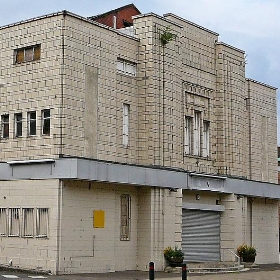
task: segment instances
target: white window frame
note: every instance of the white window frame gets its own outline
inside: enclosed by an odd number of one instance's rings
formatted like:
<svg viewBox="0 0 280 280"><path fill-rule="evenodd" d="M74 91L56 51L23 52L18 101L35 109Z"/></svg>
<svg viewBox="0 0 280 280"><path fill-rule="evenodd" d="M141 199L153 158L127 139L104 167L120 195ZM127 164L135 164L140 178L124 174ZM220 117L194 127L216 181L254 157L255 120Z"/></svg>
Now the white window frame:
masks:
<svg viewBox="0 0 280 280"><path fill-rule="evenodd" d="M5 208L0 208L0 236L7 236L7 209Z"/></svg>
<svg viewBox="0 0 280 280"><path fill-rule="evenodd" d="M48 238L49 224L49 209L47 208L37 208L36 215L36 238Z"/></svg>
<svg viewBox="0 0 280 280"><path fill-rule="evenodd" d="M117 61L117 71L123 74L125 74L131 76L136 76L136 63L129 61L118 58Z"/></svg>
<svg viewBox="0 0 280 280"><path fill-rule="evenodd" d="M130 230L131 212L131 196L128 194L122 194L121 197L120 202L121 204L120 209L121 207L120 220L120 240L123 241L129 241L130 239Z"/></svg>
<svg viewBox="0 0 280 280"><path fill-rule="evenodd" d="M184 153L187 154L191 154L191 132L192 118L188 116L185 116L185 120L184 135Z"/></svg>
<svg viewBox="0 0 280 280"><path fill-rule="evenodd" d="M28 112L28 136L36 136L37 132L37 128L36 126L37 120L37 116L36 111L32 111ZM33 128L34 124L35 126L35 133L31 132L33 129L30 128ZM35 119L32 115L33 114L35 114ZM30 117L32 116L32 118Z"/></svg>
<svg viewBox="0 0 280 280"><path fill-rule="evenodd" d="M9 208L9 221L8 232L8 236L13 237L19 237L20 235L20 208Z"/></svg>
<svg viewBox="0 0 280 280"><path fill-rule="evenodd" d="M24 208L22 209L23 217L23 237L34 237L34 208Z"/></svg>
<svg viewBox="0 0 280 280"><path fill-rule="evenodd" d="M200 111L196 111L194 112L193 129L193 155L198 156L200 156L201 150L200 152L201 146L201 113Z"/></svg>
<svg viewBox="0 0 280 280"><path fill-rule="evenodd" d="M50 113L50 109L46 109L42 110L42 135L50 135L50 121L51 117ZM46 131L47 129L47 133Z"/></svg>
<svg viewBox="0 0 280 280"><path fill-rule="evenodd" d="M123 145L124 147L128 147L129 143L129 121L130 105L126 103L123 103Z"/></svg>
<svg viewBox="0 0 280 280"><path fill-rule="evenodd" d="M209 157L210 153L210 122L208 121L203 121L203 132L202 155L204 157Z"/></svg>
<svg viewBox="0 0 280 280"><path fill-rule="evenodd" d="M15 125L15 137L22 137L23 120L23 114L21 113L15 113L14 117ZM21 119L18 118L21 117Z"/></svg>

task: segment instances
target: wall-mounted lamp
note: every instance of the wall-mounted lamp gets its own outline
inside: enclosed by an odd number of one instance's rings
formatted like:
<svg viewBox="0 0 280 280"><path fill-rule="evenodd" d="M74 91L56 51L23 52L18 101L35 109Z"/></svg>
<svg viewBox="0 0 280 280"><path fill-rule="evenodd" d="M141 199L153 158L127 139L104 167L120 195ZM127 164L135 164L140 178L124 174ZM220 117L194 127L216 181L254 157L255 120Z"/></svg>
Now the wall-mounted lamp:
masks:
<svg viewBox="0 0 280 280"><path fill-rule="evenodd" d="M237 195L237 198L238 200L244 197L245 196L239 195Z"/></svg>
<svg viewBox="0 0 280 280"><path fill-rule="evenodd" d="M196 194L196 200L200 200L200 195L198 194Z"/></svg>

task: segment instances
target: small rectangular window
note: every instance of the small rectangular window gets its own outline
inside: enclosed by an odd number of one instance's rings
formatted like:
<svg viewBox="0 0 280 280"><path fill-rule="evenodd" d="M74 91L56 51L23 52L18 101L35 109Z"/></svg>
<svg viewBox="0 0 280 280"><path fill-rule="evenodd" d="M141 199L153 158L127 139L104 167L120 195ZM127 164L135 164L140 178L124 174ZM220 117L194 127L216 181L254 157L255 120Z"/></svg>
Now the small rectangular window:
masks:
<svg viewBox="0 0 280 280"><path fill-rule="evenodd" d="M130 239L130 223L131 203L131 199L130 195L126 194L122 195L121 196L121 216L120 235L120 240L125 241L129 241Z"/></svg>
<svg viewBox="0 0 280 280"><path fill-rule="evenodd" d="M23 237L33 237L34 235L34 209L32 208L24 208L22 209L23 213Z"/></svg>
<svg viewBox="0 0 280 280"><path fill-rule="evenodd" d="M128 75L132 76L136 76L136 63L129 61L118 58L117 61L117 70L122 73Z"/></svg>
<svg viewBox="0 0 280 280"><path fill-rule="evenodd" d="M42 134L45 135L50 135L50 109L46 109L42 111Z"/></svg>
<svg viewBox="0 0 280 280"><path fill-rule="evenodd" d="M129 142L129 115L130 105L128 104L123 104L123 144L126 148L128 146Z"/></svg>
<svg viewBox="0 0 280 280"><path fill-rule="evenodd" d="M47 238L48 236L48 218L49 220L48 213L48 208L37 208L36 219L36 237L43 238Z"/></svg>
<svg viewBox="0 0 280 280"><path fill-rule="evenodd" d="M19 208L9 208L9 236L19 236L20 234L20 219L19 215L20 213Z"/></svg>
<svg viewBox="0 0 280 280"><path fill-rule="evenodd" d="M33 136L37 135L36 134L36 113L35 111L33 112L28 112L28 135Z"/></svg>
<svg viewBox="0 0 280 280"><path fill-rule="evenodd" d="M40 59L41 49L41 45L33 45L35 46L30 46L23 48L17 49L14 51L15 63L20 63L24 62L35 61Z"/></svg>
<svg viewBox="0 0 280 280"><path fill-rule="evenodd" d="M1 116L2 122L2 138L9 138L9 115L3 115Z"/></svg>
<svg viewBox="0 0 280 280"><path fill-rule="evenodd" d="M21 137L22 135L22 113L19 113L15 114L15 137Z"/></svg>
<svg viewBox="0 0 280 280"><path fill-rule="evenodd" d="M6 236L7 234L7 209L5 208L0 208L0 236Z"/></svg>

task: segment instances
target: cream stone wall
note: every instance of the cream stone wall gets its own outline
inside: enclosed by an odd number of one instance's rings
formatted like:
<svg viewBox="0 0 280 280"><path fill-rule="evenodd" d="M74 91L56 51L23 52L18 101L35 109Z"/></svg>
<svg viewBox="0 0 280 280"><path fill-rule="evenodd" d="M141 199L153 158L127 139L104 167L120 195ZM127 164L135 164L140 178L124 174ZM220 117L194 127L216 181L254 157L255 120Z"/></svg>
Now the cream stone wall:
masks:
<svg viewBox="0 0 280 280"><path fill-rule="evenodd" d="M20 214L19 218L20 228L20 236L1 236L0 255L0 263L7 266L11 259L13 266L28 269L36 269L46 271L56 272L56 268L58 255L57 239L58 235L59 207L59 180L18 180L16 181L1 181L0 195L1 199L1 208L8 208L20 208ZM49 208L49 230L47 238L35 238L35 227L34 230L34 237L23 237L23 222L22 209L25 208L33 208L35 213L37 208ZM36 226L35 217L34 218L34 227Z"/></svg>
<svg viewBox="0 0 280 280"><path fill-rule="evenodd" d="M165 189L138 187L76 181L64 181L62 199L63 207L62 211L61 228L62 228L60 246L61 250L59 258L60 259L58 273L100 272L104 272L128 270L148 270L148 265L150 261L155 261L157 264L156 270L162 270L164 266L163 249L168 246L175 244L180 245L181 239L180 225L181 219L181 195ZM128 193L131 197L131 233L129 241L120 241L120 196ZM101 210L105 211L105 228L93 228L93 210Z"/></svg>
<svg viewBox="0 0 280 280"><path fill-rule="evenodd" d="M9 138L5 139L1 137L0 144L1 153L0 158L5 161L13 159L48 158L56 157L59 153L58 147L60 134L59 127L59 119L61 100L61 32L62 16L55 17L46 17L0 28L0 45L1 51L0 58L1 62L0 75L5 84L0 90L1 96L0 98L1 110L0 114L9 114L10 121L9 126L10 127ZM17 64L14 63L14 50L25 47L31 46L37 44L41 44L41 56L40 60ZM51 109L51 136L42 136L41 127L41 109ZM28 137L27 132L27 111L36 111L37 115L37 135ZM14 123L14 113L23 113L23 133L22 137L15 138Z"/></svg>

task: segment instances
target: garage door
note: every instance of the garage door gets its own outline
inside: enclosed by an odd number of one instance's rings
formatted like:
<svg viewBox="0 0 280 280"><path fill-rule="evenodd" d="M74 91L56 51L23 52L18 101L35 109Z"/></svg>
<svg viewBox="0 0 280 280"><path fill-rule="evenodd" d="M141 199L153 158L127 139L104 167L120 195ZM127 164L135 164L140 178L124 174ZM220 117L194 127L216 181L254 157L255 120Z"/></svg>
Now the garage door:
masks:
<svg viewBox="0 0 280 280"><path fill-rule="evenodd" d="M183 209L182 236L182 248L184 252L185 256L185 260L188 262L199 262L216 261L220 261L220 213L218 212L211 211L191 210Z"/></svg>

